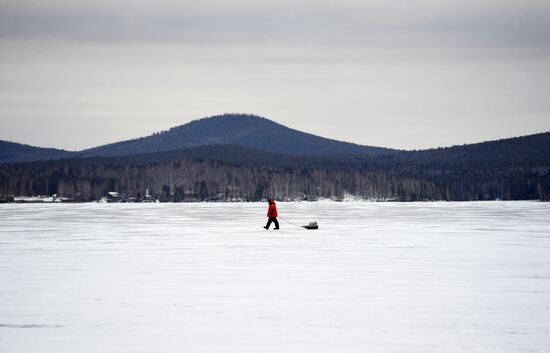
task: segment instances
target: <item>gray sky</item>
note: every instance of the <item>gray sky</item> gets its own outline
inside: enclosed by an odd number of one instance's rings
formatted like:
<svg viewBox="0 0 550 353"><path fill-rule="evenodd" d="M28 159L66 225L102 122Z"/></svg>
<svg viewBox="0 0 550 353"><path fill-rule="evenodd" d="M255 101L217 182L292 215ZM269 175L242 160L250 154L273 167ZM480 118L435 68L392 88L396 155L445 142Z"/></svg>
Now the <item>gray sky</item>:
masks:
<svg viewBox="0 0 550 353"><path fill-rule="evenodd" d="M550 131L550 0L375 1L323 0L280 1L148 1L0 0L0 138L23 143L74 150L146 135L199 118L226 112L251 113L264 116L290 127L328 137L369 145L411 149L452 145Z"/></svg>

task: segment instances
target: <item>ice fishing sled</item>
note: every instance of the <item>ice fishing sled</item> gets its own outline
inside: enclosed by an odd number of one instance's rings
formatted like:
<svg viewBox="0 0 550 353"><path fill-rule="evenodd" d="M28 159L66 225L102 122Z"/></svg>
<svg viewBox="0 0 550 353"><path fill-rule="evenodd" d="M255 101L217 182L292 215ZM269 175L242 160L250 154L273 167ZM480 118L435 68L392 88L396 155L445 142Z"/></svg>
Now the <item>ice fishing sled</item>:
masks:
<svg viewBox="0 0 550 353"><path fill-rule="evenodd" d="M307 225L301 226L307 229L318 229L318 225L317 222L311 222Z"/></svg>

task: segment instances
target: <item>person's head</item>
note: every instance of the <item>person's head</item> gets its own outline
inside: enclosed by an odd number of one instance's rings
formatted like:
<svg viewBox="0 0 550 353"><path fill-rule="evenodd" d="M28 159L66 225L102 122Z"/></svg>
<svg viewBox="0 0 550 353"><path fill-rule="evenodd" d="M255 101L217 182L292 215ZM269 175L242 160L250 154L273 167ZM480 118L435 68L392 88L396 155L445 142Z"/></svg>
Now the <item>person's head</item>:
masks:
<svg viewBox="0 0 550 353"><path fill-rule="evenodd" d="M267 200L269 204L273 203L273 199L272 198L268 198L268 200Z"/></svg>

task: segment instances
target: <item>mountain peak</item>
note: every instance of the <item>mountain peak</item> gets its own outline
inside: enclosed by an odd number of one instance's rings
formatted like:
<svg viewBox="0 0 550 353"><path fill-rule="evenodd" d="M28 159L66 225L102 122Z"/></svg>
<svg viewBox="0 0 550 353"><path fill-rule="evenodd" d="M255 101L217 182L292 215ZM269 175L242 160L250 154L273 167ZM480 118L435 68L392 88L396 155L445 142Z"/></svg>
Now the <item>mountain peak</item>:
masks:
<svg viewBox="0 0 550 353"><path fill-rule="evenodd" d="M79 156L116 156L174 150L207 145L234 145L285 154L300 155L364 155L390 153L394 150L376 147L364 146L321 137L289 128L266 118L250 114L237 114L233 113L213 116L197 120L145 137L102 146L80 152Z"/></svg>

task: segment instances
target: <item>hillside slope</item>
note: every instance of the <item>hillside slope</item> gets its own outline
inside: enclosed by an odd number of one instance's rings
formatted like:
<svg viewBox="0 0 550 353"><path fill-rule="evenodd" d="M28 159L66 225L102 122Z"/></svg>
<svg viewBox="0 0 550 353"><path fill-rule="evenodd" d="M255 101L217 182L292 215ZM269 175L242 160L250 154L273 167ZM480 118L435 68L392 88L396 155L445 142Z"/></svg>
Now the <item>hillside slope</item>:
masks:
<svg viewBox="0 0 550 353"><path fill-rule="evenodd" d="M23 144L0 140L0 163L7 163L32 161L67 158L73 156L73 152L58 149L37 147Z"/></svg>

